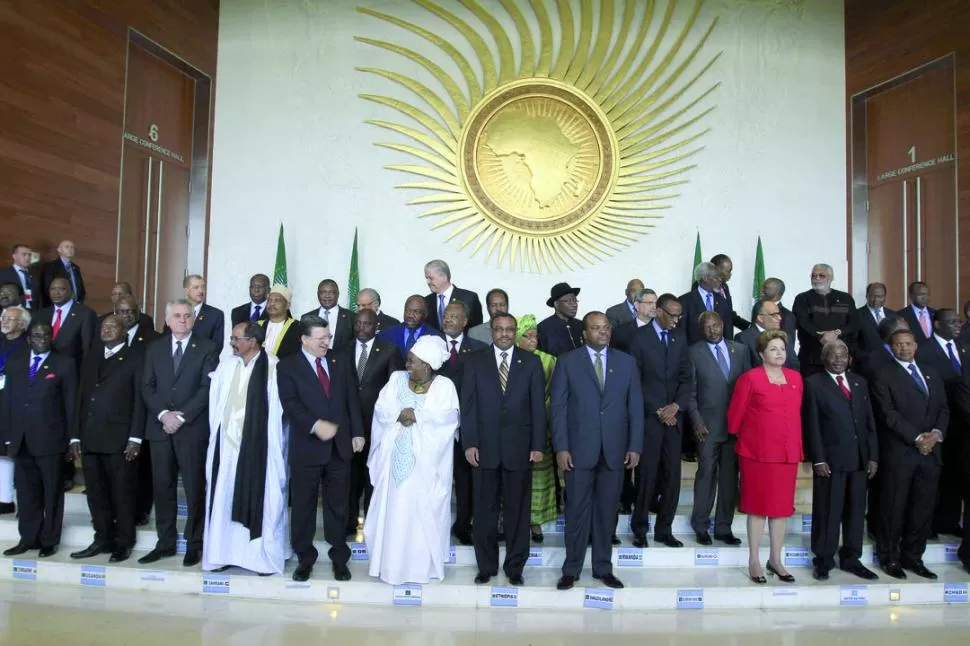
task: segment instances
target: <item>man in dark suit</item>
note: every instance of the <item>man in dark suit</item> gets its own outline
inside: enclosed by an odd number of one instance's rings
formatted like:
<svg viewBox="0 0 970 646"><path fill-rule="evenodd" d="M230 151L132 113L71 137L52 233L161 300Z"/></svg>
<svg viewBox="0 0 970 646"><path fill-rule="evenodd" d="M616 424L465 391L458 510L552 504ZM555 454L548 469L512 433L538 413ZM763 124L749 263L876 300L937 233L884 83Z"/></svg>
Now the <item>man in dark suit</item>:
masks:
<svg viewBox="0 0 970 646"><path fill-rule="evenodd" d="M50 285L55 278L63 278L67 279L75 296L75 300L80 303L84 302L86 294L85 286L81 270L73 261L75 253L75 244L69 240L64 240L57 246L58 258L54 260L41 265L42 289L42 294L49 294ZM45 301L45 306L51 306L51 301Z"/></svg>
<svg viewBox="0 0 970 646"><path fill-rule="evenodd" d="M266 306L270 288L270 278L263 274L255 274L250 278L249 287L250 302L245 303L236 307L231 310L231 323L233 327L238 324L247 321L258 321L267 319Z"/></svg>
<svg viewBox="0 0 970 646"><path fill-rule="evenodd" d="M942 448L942 467L939 486L939 494L933 521L931 534L946 534L962 537L964 529L960 525L962 506L965 502L962 480L970 461L969 446L967 440L970 429L965 423L968 417L959 409L962 402L959 395L963 380L963 367L968 359L967 348L956 339L960 326L959 317L955 310L946 308L934 310L934 333L929 339L918 346L916 358L919 365L931 368L941 375L946 391L948 406L950 410L950 422L946 431L947 439Z"/></svg>
<svg viewBox="0 0 970 646"><path fill-rule="evenodd" d="M857 362L862 363L874 352L881 349L885 344L879 333L879 324L888 317L898 315L895 311L885 307L887 289L883 283L874 282L866 286L866 305L857 309L857 316L859 324L859 331L855 353L853 359Z"/></svg>
<svg viewBox="0 0 970 646"><path fill-rule="evenodd" d="M379 293L373 288L363 288L358 291L356 302L358 312L364 309L368 309L374 312L377 317L377 323L376 332L378 333L401 323L398 319L388 315L381 310L381 298Z"/></svg>
<svg viewBox="0 0 970 646"><path fill-rule="evenodd" d="M532 464L542 460L546 445L545 379L541 363L535 355L514 348L517 322L511 314L499 313L491 318L493 346L467 356L464 364L461 395L461 440L465 462L471 466L475 504L474 542L478 573L474 582L482 585L498 574L498 518L501 505L507 553L502 568L512 585L523 585L522 571L529 557ZM446 311L446 330L450 313Z"/></svg>
<svg viewBox="0 0 970 646"><path fill-rule="evenodd" d="M9 455L14 458L16 486L19 510L18 525L20 540L17 545L4 551L4 556L16 556L39 547L39 557L48 557L56 553L61 536L64 507L64 491L61 471L68 445L69 430L74 422L77 385L77 371L71 359L52 351L52 331L49 323L41 320L34 323L28 333L29 352L18 353L5 364L5 384L0 413L0 424Z"/></svg>
<svg viewBox="0 0 970 646"><path fill-rule="evenodd" d="M917 346L912 331L897 330L890 339L894 360L876 374L874 388L875 413L881 421L880 463L885 474L880 486L880 525L876 550L880 565L889 576L899 579L906 578L904 568L924 578L938 578L923 564L922 557L931 528L941 464L941 443L945 438L949 417L944 386L938 373L930 367L918 365L914 360Z"/></svg>
<svg viewBox="0 0 970 646"><path fill-rule="evenodd" d="M77 412L71 434L70 458L80 460L82 453L87 499L95 530L94 542L85 549L71 554L71 559L87 558L111 552L110 562L122 562L129 558L135 543L135 504L137 465L145 428L145 410L140 391L143 368L143 355L126 344L125 326L120 316L111 315L103 321L100 333L100 344L84 359L79 386Z"/></svg>
<svg viewBox="0 0 970 646"><path fill-rule="evenodd" d="M699 324L704 340L689 347L687 361L691 395L686 411L698 446L698 467L694 484L694 504L690 522L700 545L711 545L712 541L708 528L710 514L717 498L717 508L715 516L714 538L729 545L740 545L741 541L733 535L732 526L738 493L738 462L734 451L735 439L727 430L727 412L735 383L742 373L751 368L747 349L742 344L724 339L724 326L717 312L708 311L701 314Z"/></svg>
<svg viewBox="0 0 970 646"><path fill-rule="evenodd" d="M902 309L899 313L908 323L918 345L932 337L933 331L933 317L935 310L928 306L930 291L928 285L921 281L915 281L909 285L908 291L910 302L908 306Z"/></svg>
<svg viewBox="0 0 970 646"><path fill-rule="evenodd" d="M12 266L0 269L0 284L17 284L24 306L33 311L43 308L44 294L40 277L31 267L32 250L25 244L15 244L12 248Z"/></svg>
<svg viewBox="0 0 970 646"><path fill-rule="evenodd" d="M656 315L658 296L654 290L645 288L638 291L634 296L636 315L634 319L611 330L611 348L624 352L629 353L632 342L638 330L652 322Z"/></svg>
<svg viewBox="0 0 970 646"><path fill-rule="evenodd" d="M554 308L554 314L538 323L537 329L538 339L538 349L557 357L583 345L582 330L582 323L575 318L578 308L578 298L581 288L573 288L567 283L558 283L551 288L549 299L545 302L547 306Z"/></svg>
<svg viewBox="0 0 970 646"><path fill-rule="evenodd" d="M448 305L456 302L465 303L468 310L467 328L477 326L483 322L483 312L480 300L476 292L462 289L452 284L450 268L444 260L432 260L425 265L425 277L431 293L425 296L426 311L428 312L427 323L432 327L438 330L443 330L445 309Z"/></svg>
<svg viewBox="0 0 970 646"><path fill-rule="evenodd" d="M130 286L126 283L117 283L111 292L112 310L98 317L94 337L95 339L99 338L101 322L110 315L119 315L124 319L128 332L128 344L139 342L149 343L158 336L152 316L140 311L136 297L132 294ZM133 307L136 317L131 321L119 310L120 304L123 300Z"/></svg>
<svg viewBox="0 0 970 646"><path fill-rule="evenodd" d="M721 283L720 294L727 304L727 307L731 314L731 328L725 319L725 338L729 339L733 339L734 333L734 328L741 330L747 329L750 323L738 314L734 309L733 300L728 283L731 279L733 274L733 262L730 257L725 254L717 254L709 260L717 269Z"/></svg>
<svg viewBox="0 0 970 646"><path fill-rule="evenodd" d="M877 472L878 445L875 425L867 382L860 376L846 373L849 363L849 351L844 342L835 340L821 349L825 372L812 375L804 381L803 428L806 455L814 468L811 540L814 562L813 577L817 580L827 580L829 571L835 566L835 555L838 550L841 569L867 580L877 579L876 575L861 563L867 483ZM840 529L842 537L842 546L839 550Z"/></svg>
<svg viewBox="0 0 970 646"><path fill-rule="evenodd" d="M210 374L217 367L219 350L211 340L194 334L193 303L185 298L166 303L166 322L171 334L158 339L147 348L141 391L146 407L146 438L151 444L154 501L158 542L153 550L139 559L139 563L148 564L175 555L178 535L176 526L178 474L182 475L182 483L187 501L188 516L184 532L187 547L183 562L186 567L200 563L204 526L205 486L205 462L209 437L208 412Z"/></svg>
<svg viewBox="0 0 970 646"><path fill-rule="evenodd" d="M12 307L23 307L23 300L19 286L12 283L4 283L0 285L0 312Z"/></svg>
<svg viewBox="0 0 970 646"><path fill-rule="evenodd" d="M34 321L44 321L52 324L54 349L58 354L71 358L75 363L76 368L79 372L81 363L92 347L97 318L93 310L74 300L71 285L66 278L59 277L52 280L48 294L51 305L37 312Z"/></svg>
<svg viewBox="0 0 970 646"><path fill-rule="evenodd" d="M854 299L848 293L832 289L831 285L834 278L834 270L829 264L819 263L813 266L811 274L811 290L798 294L794 300L792 309L797 323L799 346L799 359L802 375L807 376L824 370L821 358L821 347L835 339L842 339L850 349L850 353L854 351L858 329L857 313Z"/></svg>
<svg viewBox="0 0 970 646"><path fill-rule="evenodd" d="M638 279L631 279L626 286L624 301L610 307L606 311L606 315L611 325L614 334L622 325L635 322L636 316L636 295L645 288L642 281Z"/></svg>
<svg viewBox="0 0 970 646"><path fill-rule="evenodd" d="M340 293L337 283L332 279L324 279L318 285L317 295L320 306L305 313L304 316L317 316L327 322L330 339L329 347L335 352L340 351L346 346L352 344L354 338L353 321L353 313L338 304Z"/></svg>
<svg viewBox="0 0 970 646"><path fill-rule="evenodd" d="M381 390L387 383L392 373L404 369L404 362L396 347L392 343L375 337L377 317L373 310L362 308L356 314L354 324L356 342L344 351L345 359L354 365L365 442L364 449L354 454L351 465L349 506L347 528L347 535L356 534L360 512L369 508L371 496L373 491L367 466L370 443L370 434L375 406Z"/></svg>
<svg viewBox="0 0 970 646"><path fill-rule="evenodd" d="M755 303L752 312L752 324L736 336L735 340L745 346L749 354L749 359L752 367L761 366L763 362L760 355L757 351L757 341L760 334L767 329L780 329L781 314L777 303L766 300L762 300ZM795 335L789 335L787 343L786 359L784 367L794 370L799 370L800 366L799 360L794 348Z"/></svg>
<svg viewBox="0 0 970 646"><path fill-rule="evenodd" d="M713 263L699 263L694 270L695 286L688 292L680 296L679 300L683 312L678 324L678 328L685 333L689 346L704 339L698 323L700 314L706 311L713 311L718 313L724 325L724 338L729 340L733 339L733 323L732 312L726 298L721 296L720 291L722 285L720 275L717 269Z"/></svg>
<svg viewBox="0 0 970 646"><path fill-rule="evenodd" d="M292 579L303 582L309 579L318 554L313 544L316 528L317 499L322 484L324 493L323 510L324 538L331 547L329 552L335 580L348 581L352 577L347 564L351 556L346 537L350 476L353 454L363 451L365 438L353 364L328 353L330 339L327 321L309 314L302 319L302 351L280 361L277 368L277 377L284 414L289 422L289 452L291 507L291 543L299 562Z"/></svg>
<svg viewBox="0 0 970 646"><path fill-rule="evenodd" d="M781 323L780 328L789 335L789 340L793 345L797 332L797 326L794 314L782 302L786 287L785 283L781 279L774 277L769 277L763 283L761 289L761 296L759 300L770 301L776 304L781 314ZM753 320L756 314L752 314ZM735 340L739 340L736 335Z"/></svg>
<svg viewBox="0 0 970 646"><path fill-rule="evenodd" d="M965 571L970 572L970 461L965 457L960 463L960 489L963 495L964 502L962 532L963 536L957 554L959 559ZM951 411L951 424L959 424L962 429L970 428L970 370L964 370L959 384L953 389L955 405L955 409ZM965 447L970 438L965 437L959 440ZM957 416L959 420L952 420Z"/></svg>
<svg viewBox="0 0 970 646"><path fill-rule="evenodd" d="M441 336L440 332L426 324L426 306L424 297L417 295L411 295L406 301L404 309L404 322L382 330L377 337L393 344L398 348L403 362L414 343L422 336L429 335Z"/></svg>
<svg viewBox="0 0 970 646"><path fill-rule="evenodd" d="M215 345L217 359L224 346L224 312L204 302L206 297L206 282L202 276L193 274L185 277L183 281L183 290L186 298L193 307L193 324L190 333L197 339L208 339ZM167 322L162 335L168 335L171 331Z"/></svg>
<svg viewBox="0 0 970 646"><path fill-rule="evenodd" d="M658 298L657 316L651 324L640 329L633 340L631 353L638 364L645 418L644 425L643 458L640 462L637 502L631 520L631 528L635 536L633 544L637 547L647 547L648 511L659 489L661 495L661 503L654 530L655 540L669 547L682 547L683 543L672 535L672 526L680 494L683 415L689 405L691 392L687 366L688 345L684 331L676 327L682 315L682 306L674 295L667 293Z"/></svg>
<svg viewBox="0 0 970 646"><path fill-rule="evenodd" d="M449 360L440 367L439 373L452 381L460 399L463 391L464 364L470 353L488 349L487 345L468 336L467 329L468 306L460 301L448 305L445 310L443 329L446 346L450 354ZM473 494L473 469L465 457L460 429L454 447L454 465L453 474L456 503L455 516L452 532L462 545L472 545L472 523L474 518L475 500L478 497Z"/></svg>
<svg viewBox="0 0 970 646"><path fill-rule="evenodd" d="M566 555L557 589L567 590L573 587L583 567L588 543L592 533L592 566L594 579L611 588L623 588L622 582L613 575L611 560L612 548L611 539L616 523L616 513L625 469L632 470L637 467L643 448L643 403L636 364L628 355L609 349L610 325L604 313L591 311L584 318L585 345L559 357L551 386L551 420L553 447L559 469L564 472L566 509L565 545Z"/></svg>

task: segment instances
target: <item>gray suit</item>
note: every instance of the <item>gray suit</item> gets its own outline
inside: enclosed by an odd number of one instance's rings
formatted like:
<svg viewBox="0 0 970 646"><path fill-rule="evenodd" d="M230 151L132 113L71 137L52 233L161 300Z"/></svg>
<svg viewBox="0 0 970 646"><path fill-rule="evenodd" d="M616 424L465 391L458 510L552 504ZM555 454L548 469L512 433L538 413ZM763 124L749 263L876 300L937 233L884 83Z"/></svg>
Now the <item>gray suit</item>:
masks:
<svg viewBox="0 0 970 646"><path fill-rule="evenodd" d="M714 532L716 536L730 535L738 491L738 463L734 450L735 440L727 430L727 413L736 380L751 367L748 349L741 343L725 340L729 370L726 379L710 346L705 340L695 343L688 350L688 368L691 384L691 395L687 413L693 428L705 426L709 434L705 442L698 442L698 468L694 485L694 505L690 522L696 534L706 532L716 493L717 501Z"/></svg>
<svg viewBox="0 0 970 646"><path fill-rule="evenodd" d="M634 321L634 316L629 307L628 301L624 301L608 308L605 313L614 331L622 325Z"/></svg>
<svg viewBox="0 0 970 646"><path fill-rule="evenodd" d="M491 321L489 320L470 328L467 333L469 337L488 345L492 345Z"/></svg>

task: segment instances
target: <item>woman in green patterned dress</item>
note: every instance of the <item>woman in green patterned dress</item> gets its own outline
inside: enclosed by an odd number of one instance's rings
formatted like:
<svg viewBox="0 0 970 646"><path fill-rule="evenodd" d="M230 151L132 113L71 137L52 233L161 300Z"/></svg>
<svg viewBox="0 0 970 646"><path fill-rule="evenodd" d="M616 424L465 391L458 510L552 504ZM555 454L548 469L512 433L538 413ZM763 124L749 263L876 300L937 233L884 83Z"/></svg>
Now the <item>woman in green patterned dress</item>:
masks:
<svg viewBox="0 0 970 646"><path fill-rule="evenodd" d="M544 541L541 525L555 520L557 515L556 502L556 470L554 454L552 450L551 435L547 421L547 441L543 460L532 466L531 529L532 539L536 544ZM516 338L517 347L521 350L534 354L541 362L545 376L547 417L549 412L551 381L557 358L537 349L538 340L536 316L528 313L518 319Z"/></svg>

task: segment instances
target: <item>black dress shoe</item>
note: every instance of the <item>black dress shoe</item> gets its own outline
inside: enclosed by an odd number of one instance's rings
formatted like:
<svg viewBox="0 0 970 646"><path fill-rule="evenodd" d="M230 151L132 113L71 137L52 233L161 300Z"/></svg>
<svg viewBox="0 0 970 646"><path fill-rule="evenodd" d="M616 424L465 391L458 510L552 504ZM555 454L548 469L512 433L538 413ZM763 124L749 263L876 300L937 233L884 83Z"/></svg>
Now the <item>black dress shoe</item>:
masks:
<svg viewBox="0 0 970 646"><path fill-rule="evenodd" d="M299 582L304 582L309 580L311 574L313 569L313 564L306 564L304 565L299 565L294 572L292 576L292 580Z"/></svg>
<svg viewBox="0 0 970 646"><path fill-rule="evenodd" d="M138 559L138 563L143 564L148 564L156 562L163 558L171 557L176 555L176 549L164 549L155 548L144 556Z"/></svg>
<svg viewBox="0 0 970 646"><path fill-rule="evenodd" d="M898 562L889 562L881 566L882 570L889 576L896 579L905 579L908 577Z"/></svg>
<svg viewBox="0 0 970 646"><path fill-rule="evenodd" d="M655 537L655 541L663 544L668 547L675 548L679 548L683 547L683 543L671 535L660 537Z"/></svg>
<svg viewBox="0 0 970 646"><path fill-rule="evenodd" d="M76 559L81 559L93 557L103 553L106 553L111 551L109 547L95 543L94 543L83 550L71 553L69 558Z"/></svg>
<svg viewBox="0 0 970 646"><path fill-rule="evenodd" d="M600 581L604 585L610 588L616 589L620 589L624 588L624 584L611 573L600 575L593 575L593 578Z"/></svg>
<svg viewBox="0 0 970 646"><path fill-rule="evenodd" d="M488 583L491 579L491 575L480 572L475 576L474 582L479 585Z"/></svg>
<svg viewBox="0 0 970 646"><path fill-rule="evenodd" d="M622 542L616 534L614 533L611 538L611 543L613 546L617 546L622 544Z"/></svg>
<svg viewBox="0 0 970 646"><path fill-rule="evenodd" d="M696 533L696 540L698 544L706 546L710 546L713 542L710 535L707 531L705 531Z"/></svg>
<svg viewBox="0 0 970 646"><path fill-rule="evenodd" d="M569 575L562 575L557 584L557 590L564 591L572 589L576 581L576 577Z"/></svg>
<svg viewBox="0 0 970 646"><path fill-rule="evenodd" d="M508 578L509 583L514 586L523 586L524 582L523 578L521 574L516 574L514 575L509 575Z"/></svg>
<svg viewBox="0 0 970 646"><path fill-rule="evenodd" d="M733 546L739 546L742 544L742 540L733 535L733 533L729 533L727 534L723 534L721 535L715 534L714 539L722 542L728 545Z"/></svg>
<svg viewBox="0 0 970 646"><path fill-rule="evenodd" d="M16 509L15 503L11 502L9 503L0 503L0 515L11 514L15 513Z"/></svg>
<svg viewBox="0 0 970 646"><path fill-rule="evenodd" d="M533 543L538 544L542 544L544 541L544 535L541 529L537 530L531 530L531 539Z"/></svg>
<svg viewBox="0 0 970 646"><path fill-rule="evenodd" d="M201 550L195 549L190 549L192 550L187 550L183 559L183 566L187 567L191 567L196 565L200 563L202 554Z"/></svg>
<svg viewBox="0 0 970 646"><path fill-rule="evenodd" d="M634 547L645 548L649 547L649 542L646 536L638 535L633 538L632 543Z"/></svg>
<svg viewBox="0 0 970 646"><path fill-rule="evenodd" d="M874 572L858 562L841 565L839 568L846 572L854 575L866 580L875 580L879 578Z"/></svg>
<svg viewBox="0 0 970 646"><path fill-rule="evenodd" d="M782 582L789 583L795 583L795 577L789 573L783 575L778 571L774 567L769 560L766 564L766 568L769 573L774 575L778 577Z"/></svg>
<svg viewBox="0 0 970 646"><path fill-rule="evenodd" d="M136 520L136 526L139 527L148 525L150 521L150 513L145 513L138 516Z"/></svg>
<svg viewBox="0 0 970 646"><path fill-rule="evenodd" d="M922 562L914 564L903 564L902 567L906 570L912 572L918 576L931 580L935 580L938 578L937 574L928 569Z"/></svg>
<svg viewBox="0 0 970 646"><path fill-rule="evenodd" d="M467 531L462 531L458 532L453 532L455 537L461 545L468 546L473 544L471 533Z"/></svg>
<svg viewBox="0 0 970 646"><path fill-rule="evenodd" d="M33 549L36 549L36 547L30 546L24 543L18 543L18 544L4 551L2 555L9 556L15 556L23 554Z"/></svg>
<svg viewBox="0 0 970 646"><path fill-rule="evenodd" d="M958 526L944 527L932 530L933 535L943 534L957 537L962 539L963 533L962 527Z"/></svg>
<svg viewBox="0 0 970 646"><path fill-rule="evenodd" d="M41 558L44 558L52 556L56 554L58 550L58 546L52 546L48 547L42 547L37 555Z"/></svg>
<svg viewBox="0 0 970 646"><path fill-rule="evenodd" d="M334 578L338 581L347 581L351 580L351 572L346 564L342 564L334 563L332 568L333 570Z"/></svg>
<svg viewBox="0 0 970 646"><path fill-rule="evenodd" d="M70 492L74 487L74 481L72 480L65 480L63 483L63 488L65 492Z"/></svg>
<svg viewBox="0 0 970 646"><path fill-rule="evenodd" d="M829 579L829 575L828 570L815 566L813 569L812 575L813 579L820 581L825 581Z"/></svg>
<svg viewBox="0 0 970 646"><path fill-rule="evenodd" d="M123 562L129 559L131 555L132 551L132 547L130 547L116 549L111 555L108 561L114 563Z"/></svg>

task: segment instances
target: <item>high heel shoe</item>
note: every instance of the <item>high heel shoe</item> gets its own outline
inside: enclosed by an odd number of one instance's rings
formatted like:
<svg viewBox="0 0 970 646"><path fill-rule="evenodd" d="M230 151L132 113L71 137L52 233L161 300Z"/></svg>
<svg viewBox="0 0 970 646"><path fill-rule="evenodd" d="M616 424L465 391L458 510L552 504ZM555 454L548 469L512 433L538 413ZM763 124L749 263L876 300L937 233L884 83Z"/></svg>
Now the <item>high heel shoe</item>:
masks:
<svg viewBox="0 0 970 646"><path fill-rule="evenodd" d="M751 567L749 567L749 577L752 582L759 585L764 585L768 582L764 575L755 575L751 574Z"/></svg>
<svg viewBox="0 0 970 646"><path fill-rule="evenodd" d="M783 575L774 568L769 560L766 564L766 568L769 573L774 575L778 577L782 582L789 583L795 583L795 577L789 573Z"/></svg>

